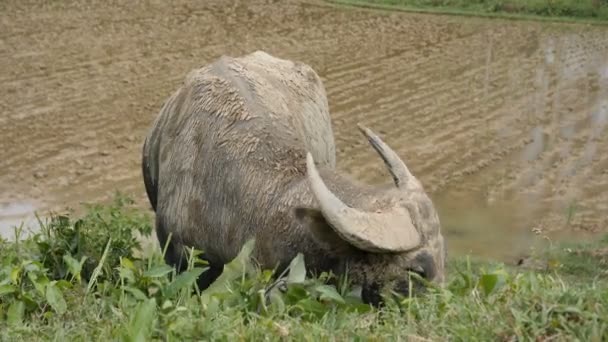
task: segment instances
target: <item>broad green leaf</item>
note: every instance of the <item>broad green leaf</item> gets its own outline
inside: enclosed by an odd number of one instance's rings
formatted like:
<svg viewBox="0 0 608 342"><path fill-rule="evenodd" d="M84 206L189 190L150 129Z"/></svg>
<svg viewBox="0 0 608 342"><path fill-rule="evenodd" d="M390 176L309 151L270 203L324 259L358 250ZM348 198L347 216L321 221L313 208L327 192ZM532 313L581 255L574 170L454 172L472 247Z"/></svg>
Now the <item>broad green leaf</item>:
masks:
<svg viewBox="0 0 608 342"><path fill-rule="evenodd" d="M506 270L502 269L498 269L498 270L493 271L493 274L495 274L499 276L499 278L501 277L505 278L509 278L510 276L510 275Z"/></svg>
<svg viewBox="0 0 608 342"><path fill-rule="evenodd" d="M87 257L83 256L81 261L82 262L80 262L68 254L64 254L63 259L66 264L68 268L68 270L72 275L73 276L79 278L82 269L82 265L83 265Z"/></svg>
<svg viewBox="0 0 608 342"><path fill-rule="evenodd" d="M203 307L206 314L211 316L218 312L220 309L220 301L215 297L217 296L208 294L205 292L203 292L200 297L200 302Z"/></svg>
<svg viewBox="0 0 608 342"><path fill-rule="evenodd" d="M27 293L22 292L21 295L22 302L26 305L26 310L34 310L38 308L39 308L39 304L37 300L36 300L31 296L32 292L25 292Z"/></svg>
<svg viewBox="0 0 608 342"><path fill-rule="evenodd" d="M122 266L131 270L136 270L136 268L132 261L129 259L125 257L121 258L120 262Z"/></svg>
<svg viewBox="0 0 608 342"><path fill-rule="evenodd" d="M143 275L146 277L154 278L158 278L163 276L173 271L174 268L167 265L160 265L155 267L144 272Z"/></svg>
<svg viewBox="0 0 608 342"><path fill-rule="evenodd" d="M129 341L146 341L153 327L152 327L156 314L156 303L155 299L150 299L140 304L139 304L138 308L129 325Z"/></svg>
<svg viewBox="0 0 608 342"><path fill-rule="evenodd" d="M255 239L251 239L246 243L245 243L238 256L229 263L225 265L224 270L220 276L204 291L207 294L211 295L225 290L227 284L232 281L241 277L247 269L247 267L250 263L251 254L255 245Z"/></svg>
<svg viewBox="0 0 608 342"><path fill-rule="evenodd" d="M132 283L135 282L135 276L132 270L128 268L124 267L118 267L119 275L122 280L126 280Z"/></svg>
<svg viewBox="0 0 608 342"><path fill-rule="evenodd" d="M56 281L55 286L59 289L61 290L70 289L73 287L71 283L67 281L62 279L63 280L60 280Z"/></svg>
<svg viewBox="0 0 608 342"><path fill-rule="evenodd" d="M319 317L326 313L328 310L328 308L322 304L317 301L310 298L306 298L306 299L301 300L296 306L300 308L306 313L311 313L316 315Z"/></svg>
<svg viewBox="0 0 608 342"><path fill-rule="evenodd" d="M164 310L166 310L173 307L173 303L169 300L165 300L162 305L161 308Z"/></svg>
<svg viewBox="0 0 608 342"><path fill-rule="evenodd" d="M181 290L190 286L193 285L203 271L205 269L199 268L195 268L184 272L178 275L173 282L170 283L166 289L166 294L169 298L177 294Z"/></svg>
<svg viewBox="0 0 608 342"><path fill-rule="evenodd" d="M25 311L25 304L21 301L16 301L11 304L8 309L7 314L7 320L9 324L20 324L23 320L24 315Z"/></svg>
<svg viewBox="0 0 608 342"><path fill-rule="evenodd" d="M287 283L301 283L305 280L306 274L306 270L304 261L304 257L302 253L298 253L296 257L291 261L289 268L289 273Z"/></svg>
<svg viewBox="0 0 608 342"><path fill-rule="evenodd" d="M337 291L334 287L327 285L320 285L315 289L321 294L320 298L321 300L325 300L329 299L329 300L343 304L345 303L345 301L342 297Z"/></svg>
<svg viewBox="0 0 608 342"><path fill-rule="evenodd" d="M67 305L63 296L60 290L56 287L54 283L50 283L46 288L46 297L47 301L52 308L59 314L65 313L67 309Z"/></svg>
<svg viewBox="0 0 608 342"><path fill-rule="evenodd" d="M50 311L46 311L43 315L44 319L48 320L52 318L55 314L56 315L53 311L49 310Z"/></svg>
<svg viewBox="0 0 608 342"><path fill-rule="evenodd" d="M263 283L267 283L271 282L274 272L273 270L264 270L262 271L261 280Z"/></svg>
<svg viewBox="0 0 608 342"><path fill-rule="evenodd" d="M231 279L234 277L241 277L243 273L247 270L247 266L251 263L250 258L254 248L256 240L252 239L246 242L239 253L236 258L226 265L225 266L223 274L229 274Z"/></svg>
<svg viewBox="0 0 608 342"><path fill-rule="evenodd" d="M45 295L46 287L50 281L46 278L47 277L43 275L39 277L36 273L27 273L27 276L32 283L36 289L40 294L41 295Z"/></svg>
<svg viewBox="0 0 608 342"><path fill-rule="evenodd" d="M303 299L309 297L309 293L307 291L302 285L298 284L292 284L288 286L288 289L285 295L285 298L289 304L294 304Z"/></svg>
<svg viewBox="0 0 608 342"><path fill-rule="evenodd" d="M349 296L345 298L345 303L348 304L342 307L349 312L366 313L372 310L372 306L368 304L363 303L360 298L351 296Z"/></svg>
<svg viewBox="0 0 608 342"><path fill-rule="evenodd" d="M23 267L26 272L37 272L41 270L42 266L38 262L28 261L27 263L26 261Z"/></svg>
<svg viewBox="0 0 608 342"><path fill-rule="evenodd" d="M277 288L273 288L270 292L268 296L270 304L270 307L274 309L276 313L281 314L285 313L286 306L281 293Z"/></svg>
<svg viewBox="0 0 608 342"><path fill-rule="evenodd" d="M494 274L485 274L480 277L479 283L481 286L485 294L488 295L494 290L498 281L498 275Z"/></svg>
<svg viewBox="0 0 608 342"><path fill-rule="evenodd" d="M20 278L21 268L17 266L12 269L10 277L13 284L14 284L18 285L20 282Z"/></svg>
<svg viewBox="0 0 608 342"><path fill-rule="evenodd" d="M131 293L137 300L144 301L148 299L144 292L137 288L132 287L128 286L123 286L122 289L127 292Z"/></svg>
<svg viewBox="0 0 608 342"><path fill-rule="evenodd" d="M11 285L0 285L0 296L6 295L9 294L14 293L16 290L15 286Z"/></svg>

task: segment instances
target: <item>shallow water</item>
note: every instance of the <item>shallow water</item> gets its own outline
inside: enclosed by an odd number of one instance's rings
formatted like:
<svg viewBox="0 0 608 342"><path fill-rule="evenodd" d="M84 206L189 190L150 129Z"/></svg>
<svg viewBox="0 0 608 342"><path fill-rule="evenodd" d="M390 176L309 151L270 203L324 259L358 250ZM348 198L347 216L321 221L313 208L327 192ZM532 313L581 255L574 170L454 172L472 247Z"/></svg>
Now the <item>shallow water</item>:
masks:
<svg viewBox="0 0 608 342"><path fill-rule="evenodd" d="M22 237L26 236L30 232L39 230L39 225L35 213L36 208L32 203L24 202L15 202L6 204L0 206L0 237L12 240L16 238L17 236Z"/></svg>
<svg viewBox="0 0 608 342"><path fill-rule="evenodd" d="M167 96L176 88L187 72L224 54L237 55L261 49L278 56L308 62L322 77L328 94L337 144L339 167L370 183L389 180L380 160L362 138L355 126L359 121L374 130L396 149L435 199L452 254L468 253L507 260L520 256L539 239L533 230L557 239L577 239L608 230L608 53L608 31L607 27L410 14L333 8L313 1L249 1L226 6L227 1L196 2L183 0L169 3L127 3L117 7L73 1L39 5L10 1L3 4L0 14L0 234L33 211L78 206L79 202L108 200L117 188L135 197L139 204L147 207L139 165L143 137Z"/></svg>

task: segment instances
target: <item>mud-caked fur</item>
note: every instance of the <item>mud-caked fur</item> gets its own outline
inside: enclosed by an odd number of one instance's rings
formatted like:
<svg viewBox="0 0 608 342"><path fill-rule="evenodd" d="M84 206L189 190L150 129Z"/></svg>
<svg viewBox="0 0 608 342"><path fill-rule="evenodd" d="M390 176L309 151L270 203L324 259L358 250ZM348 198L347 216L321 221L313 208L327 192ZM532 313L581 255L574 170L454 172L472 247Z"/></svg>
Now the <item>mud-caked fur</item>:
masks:
<svg viewBox="0 0 608 342"><path fill-rule="evenodd" d="M409 192L412 203L410 213L422 236L422 247L407 253L372 253L359 250L340 238L324 219L306 176L306 153L310 152L325 183L344 203L362 210L375 210L405 195L395 189L394 185L378 188L359 183L336 170L335 147L326 94L319 76L308 65L277 58L259 51L239 58L222 57L213 63L189 73L181 86L164 104L145 141L143 152L143 171L145 187L151 204L156 213L156 230L161 247L170 239L165 260L181 270L184 266L184 247L193 247L202 251L211 268L199 278L199 286L204 289L220 275L224 264L235 258L245 242L254 237L256 241L252 255L261 267L284 269L299 251L303 253L307 267L311 272L331 271L339 275L347 269L349 279L362 285L367 302L376 302L377 289L390 285L396 288L407 287L407 270L415 270L432 280L443 280L445 253L437 216L432 204L424 192Z"/></svg>

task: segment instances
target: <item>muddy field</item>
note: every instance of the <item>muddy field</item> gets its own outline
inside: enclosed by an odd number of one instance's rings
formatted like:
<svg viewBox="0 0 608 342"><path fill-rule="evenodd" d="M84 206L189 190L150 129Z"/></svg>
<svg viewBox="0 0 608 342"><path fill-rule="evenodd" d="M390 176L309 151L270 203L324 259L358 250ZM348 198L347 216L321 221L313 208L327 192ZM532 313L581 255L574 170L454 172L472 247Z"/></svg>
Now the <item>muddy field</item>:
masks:
<svg viewBox="0 0 608 342"><path fill-rule="evenodd" d="M239 55L260 49L284 58L291 58L311 64L325 80L337 139L339 167L369 182L389 181L382 164L354 127L360 121L381 134L403 157L436 200L452 253L470 252L490 257L514 258L528 246L536 231L570 239L608 231L608 57L608 29L604 27L507 21L345 9L309 1L133 1L111 5L105 1L63 1L32 5L23 1L9 0L0 2L0 231L7 235L8 227L35 210L59 209L86 201L108 200L117 188L135 197L141 205L147 205L140 170L140 154L143 137L166 97L175 89L188 71L223 55Z"/></svg>

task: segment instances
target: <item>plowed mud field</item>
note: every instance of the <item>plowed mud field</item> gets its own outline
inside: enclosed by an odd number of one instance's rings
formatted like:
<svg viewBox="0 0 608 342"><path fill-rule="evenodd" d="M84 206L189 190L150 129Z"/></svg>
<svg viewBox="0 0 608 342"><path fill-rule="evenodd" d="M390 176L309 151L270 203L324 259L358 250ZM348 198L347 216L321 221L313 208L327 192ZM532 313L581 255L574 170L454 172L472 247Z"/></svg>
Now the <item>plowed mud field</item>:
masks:
<svg viewBox="0 0 608 342"><path fill-rule="evenodd" d="M140 170L140 153L144 135L166 97L177 87L187 72L225 54L234 56L258 50L308 63L322 76L328 94L337 142L339 167L369 182L389 182L381 162L355 128L358 121L377 131L406 161L437 202L451 253L470 253L499 258L511 258L526 250L538 232L557 238L582 238L608 230L608 28L570 24L556 24L383 12L333 7L320 2L256 0L228 1L74 1L32 2L7 0L0 3L0 231L8 235L9 227L36 211L57 210L80 203L108 200L117 189L133 196L142 206L147 206Z"/></svg>

